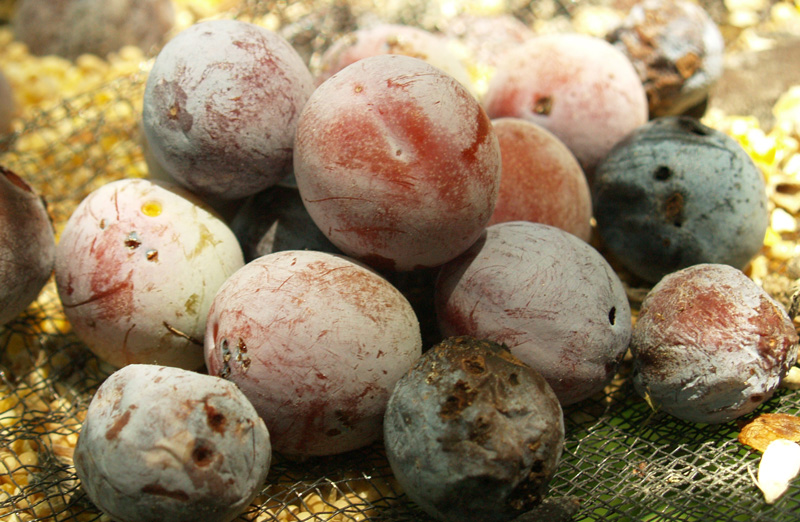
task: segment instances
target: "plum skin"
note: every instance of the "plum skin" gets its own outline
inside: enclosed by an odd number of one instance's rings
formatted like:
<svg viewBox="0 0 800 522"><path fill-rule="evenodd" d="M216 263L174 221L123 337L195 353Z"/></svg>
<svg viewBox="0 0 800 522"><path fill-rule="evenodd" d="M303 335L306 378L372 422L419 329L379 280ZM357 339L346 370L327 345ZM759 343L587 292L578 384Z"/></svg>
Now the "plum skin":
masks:
<svg viewBox="0 0 800 522"><path fill-rule="evenodd" d="M741 269L761 250L769 221L765 181L762 174L742 147L732 138L687 116L666 116L654 119L637 129L615 146L598 167L591 187L598 234L607 250L630 272L650 283L657 282L668 273L699 263L723 263Z"/></svg>
<svg viewBox="0 0 800 522"><path fill-rule="evenodd" d="M275 252L255 259L233 274L218 291L208 315L205 340L205 357L209 373L235 382L248 397L267 424L275 450L287 455L308 456L337 454L362 447L380 438L382 416L391 390L397 380L422 352L419 322L408 300L383 277L364 265L346 257L323 252L304 250Z"/></svg>
<svg viewBox="0 0 800 522"><path fill-rule="evenodd" d="M177 181L194 192L229 199L244 198L274 185L291 171L295 130L300 112L314 88L312 75L296 51L279 35L257 25L235 20L212 20L193 25L170 40L159 53L148 76L143 100L142 125L153 157Z"/></svg>
<svg viewBox="0 0 800 522"><path fill-rule="evenodd" d="M633 330L631 349L634 359L633 382L638 393L649 400L656 407L683 420L702 423L723 423L749 413L771 397L781 380L796 361L798 335L784 308L739 270L724 264L698 264L667 275L648 292Z"/></svg>
<svg viewBox="0 0 800 522"><path fill-rule="evenodd" d="M493 340L508 346L513 354L545 377L563 405L573 404L601 391L612 379L628 346L632 329L630 305L623 286L617 275L599 252L579 238L553 226L528 222L505 222L488 227L483 237L462 255L441 267L436 283L435 296L436 313L442 334L446 336L465 335Z"/></svg>
<svg viewBox="0 0 800 522"><path fill-rule="evenodd" d="M476 100L456 80L422 60L401 55L377 55L353 63L317 87L304 108L298 124L294 158L295 176L304 203L316 225L344 253L381 270L408 270L438 266L462 252L477 239L490 217L496 202L500 178L500 149L490 121Z"/></svg>
<svg viewBox="0 0 800 522"><path fill-rule="evenodd" d="M384 437L387 455L394 475L407 495L430 515L442 521L480 520L488 522L508 520L538 504L557 468L564 442L563 414L558 400L550 387L540 374L514 357L506 347L490 341L464 337L447 338L426 352L397 383L387 406L384 425Z"/></svg>
<svg viewBox="0 0 800 522"><path fill-rule="evenodd" d="M191 521L228 522L236 517L248 507L262 487L270 467L272 452L267 428L245 396L233 384L218 378L172 367L133 364L115 372L100 386L89 405L74 455L76 473L90 499L106 513L119 522Z"/></svg>

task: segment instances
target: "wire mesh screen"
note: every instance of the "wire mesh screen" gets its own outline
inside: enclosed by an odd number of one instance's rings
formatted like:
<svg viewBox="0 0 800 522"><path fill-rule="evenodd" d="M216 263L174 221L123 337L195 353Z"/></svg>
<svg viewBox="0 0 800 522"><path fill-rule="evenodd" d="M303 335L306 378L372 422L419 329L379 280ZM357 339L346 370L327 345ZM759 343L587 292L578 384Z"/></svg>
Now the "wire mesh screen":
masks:
<svg viewBox="0 0 800 522"><path fill-rule="evenodd" d="M653 410L631 388L626 360L616 381L604 394L565 409L566 448L548 494L549 513L540 520L741 521L792 521L800 519L800 481L793 484L775 505L766 505L750 474L758 465L759 454L736 440L742 424L735 422L712 426L684 422ZM49 282L38 299L19 317L0 330L0 519L12 521L40 520L65 521L109 520L87 498L72 466L72 455L89 401L99 385L113 370L94 357L72 332L60 305L54 281ZM45 198L58 234L75 205L90 191L111 180L148 175L139 129L140 101L150 61L142 55L139 67L122 71L112 79L35 111L16 132L0 140L0 163L30 182ZM353 453L298 461L276 455L261 494L238 520L257 521L378 521L395 522L432 520L405 496L393 478L380 442ZM354 28L357 11L342 2L325 2L322 9L305 2L232 2L227 15L248 19L269 16L310 61L339 34ZM550 14L569 18L574 2L520 2L506 7L530 22L546 3ZM800 393L783 388L756 412L800 413ZM405 3L395 10L395 21L431 27L429 3Z"/></svg>

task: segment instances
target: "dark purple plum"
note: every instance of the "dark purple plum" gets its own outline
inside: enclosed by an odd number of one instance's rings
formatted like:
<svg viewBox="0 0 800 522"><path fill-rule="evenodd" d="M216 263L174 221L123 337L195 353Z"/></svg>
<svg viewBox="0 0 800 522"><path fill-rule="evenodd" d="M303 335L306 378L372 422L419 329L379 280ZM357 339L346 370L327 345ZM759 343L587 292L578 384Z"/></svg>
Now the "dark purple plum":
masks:
<svg viewBox="0 0 800 522"><path fill-rule="evenodd" d="M553 391L540 374L513 356L508 348L491 341L464 337L447 338L426 352L397 383L388 402L384 422L384 437L387 456L394 475L405 493L426 512L440 521L455 522L478 520L485 522L506 521L539 505L558 466L564 443L564 427L562 409Z"/></svg>
<svg viewBox="0 0 800 522"><path fill-rule="evenodd" d="M436 285L435 302L440 329L445 336L466 335L495 341L508 346L514 355L543 375L563 405L575 403L601 391L611 381L628 346L631 333L631 310L624 288L617 275L598 251L576 236L551 225L518 221L489 226L482 237L462 255L441 267Z"/></svg>
<svg viewBox="0 0 800 522"><path fill-rule="evenodd" d="M615 147L598 168L592 185L593 203L598 233L607 251L632 273L648 282L655 283L668 273L699 263L724 263L742 269L761 249L769 220L765 182L762 174L745 151L733 138L686 116L670 116L655 119L637 129Z"/></svg>
<svg viewBox="0 0 800 522"><path fill-rule="evenodd" d="M796 361L798 336L793 323L784 309L752 280L739 270L724 264L699 264L675 272L664 277L646 296L633 331L631 350L634 360L633 381L637 392L649 401L652 406L684 420L705 423L723 423L749 413L772 396L779 383Z"/></svg>

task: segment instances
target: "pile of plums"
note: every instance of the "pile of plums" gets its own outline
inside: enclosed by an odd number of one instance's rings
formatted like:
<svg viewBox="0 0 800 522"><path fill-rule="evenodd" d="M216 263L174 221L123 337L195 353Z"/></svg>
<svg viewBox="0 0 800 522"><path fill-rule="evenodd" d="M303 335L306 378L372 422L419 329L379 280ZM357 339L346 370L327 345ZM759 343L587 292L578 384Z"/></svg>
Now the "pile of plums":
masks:
<svg viewBox="0 0 800 522"><path fill-rule="evenodd" d="M126 179L101 187L81 202L65 226L54 260L57 289L75 332L97 356L119 368L90 405L75 462L90 498L117 520L187 519L207 505L206 520L231 520L252 496L242 459L257 459L258 471L249 480L263 480L272 450L300 458L352 451L383 438L393 471L409 497L438 520L507 520L539 504L557 467L564 436L562 408L603 393L630 347L635 361L634 387L654 405L692 422L725 422L750 411L768 399L797 356L797 335L785 311L741 272L760 247L768 223L764 179L737 143L688 116L651 114L640 66L612 41L577 34L531 35L504 53L485 95L478 99L444 38L403 26L383 25L358 31L332 48L315 76L283 37L245 21L215 20L196 24L171 39L157 56L144 92L142 123L153 170L165 173L166 180ZM635 328L624 285L607 256L652 287ZM124 462L142 462L137 484L113 487ZM7 173L4 193L37 204L19 179ZM228 480L238 485L223 510L213 481ZM702 38L690 51L700 61L719 50ZM421 324L434 323L436 343L423 343ZM403 281L427 282L425 288L402 286ZM713 67L696 67L706 81ZM410 273L433 275L416 279L397 276ZM658 102L678 98L680 88Z"/></svg>

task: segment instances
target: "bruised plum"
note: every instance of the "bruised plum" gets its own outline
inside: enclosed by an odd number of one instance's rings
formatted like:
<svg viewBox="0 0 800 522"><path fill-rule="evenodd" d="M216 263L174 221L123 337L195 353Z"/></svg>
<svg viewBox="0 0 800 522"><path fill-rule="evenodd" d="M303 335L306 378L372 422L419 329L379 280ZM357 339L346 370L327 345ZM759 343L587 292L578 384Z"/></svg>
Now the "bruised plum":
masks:
<svg viewBox="0 0 800 522"><path fill-rule="evenodd" d="M785 310L752 280L739 270L724 264L698 264L665 276L647 295L633 330L631 349L634 360L633 381L637 391L655 407L684 420L706 423L723 423L749 413L772 396L779 383L796 361L798 336Z"/></svg>
<svg viewBox="0 0 800 522"><path fill-rule="evenodd" d="M222 379L172 367L135 364L114 372L99 388L89 405L74 455L76 473L89 498L104 512L117 522L196 522L227 522L234 519L248 507L262 487L270 466L272 453L267 428L247 399L235 385Z"/></svg>
<svg viewBox="0 0 800 522"><path fill-rule="evenodd" d="M343 256L322 252L304 250L275 252L255 259L233 274L218 291L209 313L205 341L206 361L209 373L231 380L243 390L267 424L275 450L285 454L302 456L335 454L359 448L379 439L386 402L395 383L421 353L421 335L418 321L408 300L385 279L369 268Z"/></svg>
<svg viewBox="0 0 800 522"><path fill-rule="evenodd" d="M52 224L43 200L24 180L11 171L0 166L0 325L4 325L20 314L36 299L53 272L56 244Z"/></svg>
<svg viewBox="0 0 800 522"><path fill-rule="evenodd" d="M126 46L137 46L147 53L161 44L175 24L175 8L172 0L20 0L11 23L16 39L25 43L34 55L55 54L71 60L88 53L103 57Z"/></svg>
<svg viewBox="0 0 800 522"><path fill-rule="evenodd" d="M218 216L180 187L143 179L123 179L106 184L89 194L77 207L66 223L56 251L55 273L58 292L74 332L100 358L117 367L135 363L154 363L191 369L199 368L203 363L202 341L208 310L219 286L244 263L241 247L232 231Z"/></svg>
<svg viewBox="0 0 800 522"><path fill-rule="evenodd" d="M298 188L311 217L330 241L348 255L381 270L408 270L437 266L459 255L478 238L494 210L500 178L500 149L490 121L473 96L453 78L422 60L402 55L379 55L358 60L324 82L315 90L302 112L298 125L294 163Z"/></svg>
<svg viewBox="0 0 800 522"><path fill-rule="evenodd" d="M567 232L549 225L521 221L496 224L487 228L484 235L467 251L441 268L436 284L435 303L439 325L444 336L465 335L493 340L508 346L514 355L543 375L563 405L575 403L601 391L612 379L628 346L632 328L630 306L622 283L601 254L586 242Z"/></svg>
<svg viewBox="0 0 800 522"><path fill-rule="evenodd" d="M234 199L246 197L274 185L291 170L294 138L298 116L313 89L313 77L299 55L283 37L265 28L239 20L212 20L191 25L167 43L158 55L147 79L143 101L142 124L151 152L159 164L182 185L199 194Z"/></svg>
<svg viewBox="0 0 800 522"><path fill-rule="evenodd" d="M551 388L540 374L513 356L506 347L490 341L464 337L447 338L425 353L397 383L387 405L384 426L386 452L394 475L405 493L427 513L439 520L449 522L476 520L487 522L506 521L539 504L558 466L564 443L564 426L561 406Z"/></svg>

